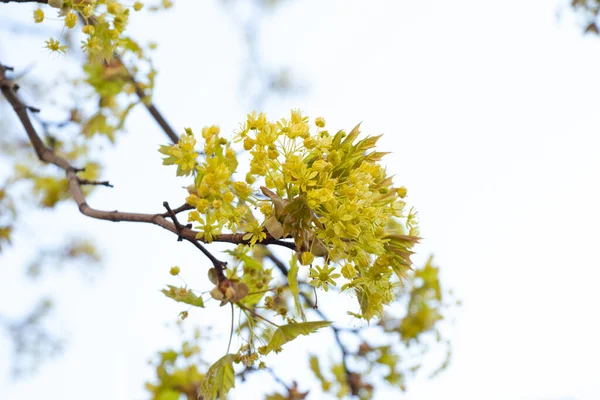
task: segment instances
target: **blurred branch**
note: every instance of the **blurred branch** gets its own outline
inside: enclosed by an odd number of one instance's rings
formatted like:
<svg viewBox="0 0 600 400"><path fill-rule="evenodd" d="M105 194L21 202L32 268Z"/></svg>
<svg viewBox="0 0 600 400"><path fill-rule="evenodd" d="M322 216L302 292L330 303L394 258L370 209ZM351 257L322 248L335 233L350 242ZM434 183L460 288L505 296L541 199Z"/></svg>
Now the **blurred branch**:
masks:
<svg viewBox="0 0 600 400"><path fill-rule="evenodd" d="M54 355L60 351L62 346L60 339L48 332L43 326L43 319L47 316L53 306L49 300L41 300L29 314L16 322L0 315L0 326L5 328L14 345L14 350L15 360L19 360L13 368L13 375L19 375L38 366L41 358ZM30 359L27 366L27 355Z"/></svg>
<svg viewBox="0 0 600 400"><path fill-rule="evenodd" d="M150 97L145 92L141 85L137 82L131 72L122 61L119 55L115 53L113 57L116 62L121 64L126 70L130 80L135 85L136 94L155 120L171 141L175 144L179 143L179 138L177 134L158 109L150 100ZM80 14L80 19L93 26L97 25L97 21L95 17L89 17L85 18Z"/></svg>

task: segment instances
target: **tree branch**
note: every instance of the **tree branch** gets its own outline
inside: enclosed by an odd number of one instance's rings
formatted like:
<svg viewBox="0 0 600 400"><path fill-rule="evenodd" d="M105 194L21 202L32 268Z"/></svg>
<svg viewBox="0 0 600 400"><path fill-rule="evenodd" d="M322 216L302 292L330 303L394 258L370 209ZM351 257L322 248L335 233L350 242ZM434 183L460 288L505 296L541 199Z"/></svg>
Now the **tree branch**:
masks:
<svg viewBox="0 0 600 400"><path fill-rule="evenodd" d="M179 138L177 134L169 124L154 104L150 101L148 97L140 86L128 70L127 70L135 87L137 96L138 96L152 116L165 133L174 144L176 144L179 142Z"/></svg>
<svg viewBox="0 0 600 400"><path fill-rule="evenodd" d="M55 165L65 171L70 191L81 213L92 218L117 222L125 221L147 223L157 225L178 235L178 237L189 241L198 247L199 242L196 236L199 232L193 230L188 226L181 226L167 220L167 216L171 216L169 212L165 214L146 214L129 212L109 211L94 209L87 204L85 196L81 188L81 183L76 174L82 170L71 165L69 161L47 148L37 133L27 112L28 108L21 100L16 92L17 86L11 80L7 79L5 72L12 69L0 64L0 88L5 97L11 105L21 122L31 143L39 159L47 163ZM245 233L237 233L235 234L222 234L215 237L212 241L238 244L248 244L251 240L244 240ZM259 243L265 245L276 245L296 250L294 243L276 239L267 233L267 238ZM175 210L171 210L171 213L181 212L192 206L183 205Z"/></svg>
<svg viewBox="0 0 600 400"><path fill-rule="evenodd" d="M10 2L19 3L34 3L47 4L48 2L48 0L0 0L0 3L12 3Z"/></svg>
<svg viewBox="0 0 600 400"><path fill-rule="evenodd" d="M78 177L78 183L81 185L93 185L100 186L115 187L108 181L95 181L84 179L79 179Z"/></svg>
<svg viewBox="0 0 600 400"><path fill-rule="evenodd" d="M227 263L219 260L210 253L196 238L193 239L185 238L190 242L196 246L207 258L209 258L213 265L213 269L214 269L219 281L220 282L225 279L224 270L226 269ZM191 224L184 226L180 224L178 220L174 211L170 208L169 203L165 201L163 205L167 210L167 212L175 225L178 232L178 242L184 239L181 235L183 228L191 228Z"/></svg>

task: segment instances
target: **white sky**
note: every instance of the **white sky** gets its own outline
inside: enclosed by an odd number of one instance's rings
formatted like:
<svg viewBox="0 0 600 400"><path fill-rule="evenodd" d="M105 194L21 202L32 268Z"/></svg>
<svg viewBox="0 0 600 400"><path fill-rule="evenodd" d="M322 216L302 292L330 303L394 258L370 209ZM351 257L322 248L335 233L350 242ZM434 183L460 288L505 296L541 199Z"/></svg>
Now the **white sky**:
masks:
<svg viewBox="0 0 600 400"><path fill-rule="evenodd" d="M297 1L266 20L263 33L264 56L273 63L290 66L312 86L309 95L266 104L270 116L279 117L293 106L326 118L331 129L351 128L362 120L365 133L384 133L382 147L395 153L386 160L398 183L408 186L410 201L419 209L424 244L420 247L421 259L433 251L447 287L452 288L464 303L452 332L455 362L435 380L411 380L406 399L600 399L599 259L597 255L600 219L598 112L600 104L600 38L584 37L562 2L553 1L338 1ZM7 364L0 364L0 399L142 399L145 395L142 384L153 372L143 363L159 348L178 339L174 331L163 327L180 310L157 291L165 284L174 282L167 273L172 264L180 265L188 282L199 288L206 287L206 262L195 249L152 227L91 221L77 214L74 206L65 204L53 215L36 213L14 249L1 259L0 281L16 283L0 292L1 310L26 311L40 292L57 296L57 326L69 336L65 355L43 366L38 374L22 382L9 381ZM155 101L177 128L219 124L226 133L236 127L247 111L239 100L238 82L244 45L218 2L178 2L173 12L149 18L134 16L132 30L136 38L156 39L161 44L154 60L159 71ZM101 188L89 203L103 209L158 211L164 199L178 205L185 196L172 170L162 167L155 146L167 141L141 108L134 115L116 151L108 151L106 178L116 185L114 191ZM77 273L55 274L41 286L20 278L26 239L35 229L43 242L51 242L55 232L95 232L106 255L105 270L92 285L82 281ZM3 40L2 55L6 64L60 63L34 47L11 49L11 40ZM307 349L301 345L272 360L286 378L302 380L306 373L289 367ZM259 399L253 391L264 388L265 382L253 382L232 395L232 399ZM330 338L327 332L303 344L318 352L329 352ZM208 325L223 317L217 312L191 313L190 321ZM30 19L31 7L12 7L11 11ZM216 345L207 350L208 360L225 350ZM8 357L7 340L1 341L0 360ZM391 399L393 394L381 392L378 399Z"/></svg>

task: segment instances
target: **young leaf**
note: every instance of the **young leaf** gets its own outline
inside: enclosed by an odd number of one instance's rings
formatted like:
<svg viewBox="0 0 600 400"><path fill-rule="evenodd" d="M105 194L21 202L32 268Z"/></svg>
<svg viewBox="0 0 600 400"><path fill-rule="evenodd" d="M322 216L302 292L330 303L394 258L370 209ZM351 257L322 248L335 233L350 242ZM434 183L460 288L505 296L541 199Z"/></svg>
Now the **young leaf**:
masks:
<svg viewBox="0 0 600 400"><path fill-rule="evenodd" d="M235 372L233 366L235 354L227 354L212 365L207 372L201 385L199 395L203 397L204 400L214 400L218 399L225 400L227 393L235 386Z"/></svg>
<svg viewBox="0 0 600 400"><path fill-rule="evenodd" d="M267 346L262 347L259 351L261 354L265 355L273 351L278 352L284 344L293 340L300 335L308 335L314 332L320 328L329 326L333 321L313 321L311 322L307 322L297 323L279 326L273 335Z"/></svg>
<svg viewBox="0 0 600 400"><path fill-rule="evenodd" d="M295 307L296 313L301 316L302 320L306 322L306 318L299 300L299 292L298 281L297 276L299 268L296 257L292 255L292 259L290 261L290 268L288 274L288 282L290 290L293 296Z"/></svg>
<svg viewBox="0 0 600 400"><path fill-rule="evenodd" d="M204 308L204 304L202 298L197 296L191 291L185 288L179 288L168 284L169 290L163 289L160 291L166 296L178 302L180 302L194 306Z"/></svg>

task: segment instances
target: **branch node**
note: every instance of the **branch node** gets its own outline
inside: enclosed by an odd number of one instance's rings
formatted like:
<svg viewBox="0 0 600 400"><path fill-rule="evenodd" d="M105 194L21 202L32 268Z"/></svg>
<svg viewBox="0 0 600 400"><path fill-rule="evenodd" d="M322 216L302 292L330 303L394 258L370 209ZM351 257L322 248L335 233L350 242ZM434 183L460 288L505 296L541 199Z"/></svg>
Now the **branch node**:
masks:
<svg viewBox="0 0 600 400"><path fill-rule="evenodd" d="M180 224L177 218L175 213L170 207L167 201L163 201L163 205L166 209L169 216L172 219L177 231L178 236L177 241L182 241L183 239L182 235L181 234L182 231L185 227Z"/></svg>

